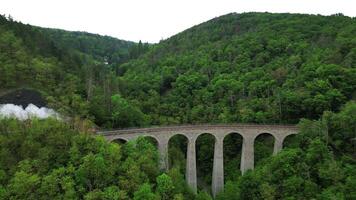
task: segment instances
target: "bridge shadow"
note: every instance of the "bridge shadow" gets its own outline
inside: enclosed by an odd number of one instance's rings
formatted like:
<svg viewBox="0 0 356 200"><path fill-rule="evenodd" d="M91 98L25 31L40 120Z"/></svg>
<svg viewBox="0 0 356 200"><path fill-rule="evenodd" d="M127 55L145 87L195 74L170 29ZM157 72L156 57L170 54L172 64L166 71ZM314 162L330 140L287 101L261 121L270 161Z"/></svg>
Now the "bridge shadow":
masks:
<svg viewBox="0 0 356 200"><path fill-rule="evenodd" d="M200 135L199 135L196 141L196 148L197 170L197 185L199 189L206 191L211 194L212 176L213 166L214 154L215 136L209 133L204 133Z"/></svg>
<svg viewBox="0 0 356 200"><path fill-rule="evenodd" d="M241 175L240 167L241 161L242 146L243 142L243 137L238 133L231 133L227 135L226 135L223 142L224 151L223 149L224 157L224 178L225 182L228 181L236 181Z"/></svg>
<svg viewBox="0 0 356 200"><path fill-rule="evenodd" d="M259 164L263 163L264 160L273 155L273 154L275 139L273 135L269 133L261 133L255 138L254 145L254 162L256 167Z"/></svg>

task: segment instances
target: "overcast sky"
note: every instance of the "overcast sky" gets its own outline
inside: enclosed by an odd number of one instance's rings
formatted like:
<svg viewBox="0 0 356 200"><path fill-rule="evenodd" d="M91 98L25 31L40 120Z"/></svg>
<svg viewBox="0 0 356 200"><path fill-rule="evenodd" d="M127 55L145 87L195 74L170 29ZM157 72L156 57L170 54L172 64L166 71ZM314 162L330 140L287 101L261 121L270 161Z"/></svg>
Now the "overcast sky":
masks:
<svg viewBox="0 0 356 200"><path fill-rule="evenodd" d="M157 42L161 39L165 39L190 27L208 20L212 18L232 12L238 12L236 13L255 11L264 12L277 12L304 13L328 15L338 13L342 13L348 16L356 17L356 0L213 0L102 0L13 0L0 0L0 14L10 14L15 20L30 24L44 27L59 28L74 31L85 31L105 35L109 35L121 39L134 41Z"/></svg>

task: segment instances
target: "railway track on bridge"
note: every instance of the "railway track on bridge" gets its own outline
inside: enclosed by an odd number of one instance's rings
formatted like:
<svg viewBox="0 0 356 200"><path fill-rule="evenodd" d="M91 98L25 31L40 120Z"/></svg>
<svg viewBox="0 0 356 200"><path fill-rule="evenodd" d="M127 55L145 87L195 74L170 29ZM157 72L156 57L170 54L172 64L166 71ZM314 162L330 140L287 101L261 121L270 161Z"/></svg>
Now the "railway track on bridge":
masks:
<svg viewBox="0 0 356 200"><path fill-rule="evenodd" d="M286 125L282 125L262 124L198 124L196 125L178 125L150 127L136 128L138 127L132 128L123 129L109 130L101 130L97 131L97 134L104 135L120 134L137 133L150 133L155 132L174 131L195 130L201 130L208 129L206 130L217 129L237 129L235 128L242 129L258 128L273 129L293 129L298 130L298 126L290 124Z"/></svg>

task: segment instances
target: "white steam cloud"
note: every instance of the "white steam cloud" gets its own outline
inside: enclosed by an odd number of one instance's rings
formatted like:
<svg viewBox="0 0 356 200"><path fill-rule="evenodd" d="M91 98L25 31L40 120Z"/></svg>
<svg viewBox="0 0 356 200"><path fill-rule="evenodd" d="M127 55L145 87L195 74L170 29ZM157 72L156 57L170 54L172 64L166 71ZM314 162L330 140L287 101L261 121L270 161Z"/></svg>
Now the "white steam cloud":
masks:
<svg viewBox="0 0 356 200"><path fill-rule="evenodd" d="M44 107L39 108L35 105L31 104L28 105L25 109L21 106L16 105L12 104L0 104L0 118L16 118L20 120L26 120L31 118L34 117L41 119L43 119L51 117L55 118L60 119L59 114L52 109L51 109Z"/></svg>

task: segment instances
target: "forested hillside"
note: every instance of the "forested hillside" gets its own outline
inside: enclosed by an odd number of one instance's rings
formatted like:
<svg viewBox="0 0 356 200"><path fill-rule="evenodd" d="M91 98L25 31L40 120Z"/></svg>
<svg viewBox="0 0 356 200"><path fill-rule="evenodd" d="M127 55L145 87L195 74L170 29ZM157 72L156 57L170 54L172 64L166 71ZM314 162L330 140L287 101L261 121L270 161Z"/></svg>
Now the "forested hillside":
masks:
<svg viewBox="0 0 356 200"><path fill-rule="evenodd" d="M50 38L59 46L63 48L76 50L83 53L90 55L95 59L109 64L116 63L123 63L129 59L129 50L135 43L116 39L108 36L104 36L83 32L72 32L56 29L42 29L40 28L42 32L49 35Z"/></svg>
<svg viewBox="0 0 356 200"><path fill-rule="evenodd" d="M242 176L239 169L242 143L242 138L237 134L229 134L224 141L224 157L225 189L216 197L221 200L252 199L355 199L356 177L356 19L340 14L329 16L294 14L248 13L238 14L233 13L216 18L193 27L157 44L134 43L93 34L41 28L23 24L0 15L0 95L19 88L30 88L41 92L49 106L68 118L65 123L53 119L18 121L14 119L0 119L0 199L117 199L210 200L210 190L215 138L205 133L196 140L198 182L198 194L193 194L184 181L187 142L185 137L175 136L169 142L169 162L170 170L165 173L159 170L157 150L152 142L143 138L124 144L109 143L74 126L69 122L90 121L104 129L159 125L206 123L266 123L297 124L301 130L297 137L286 139L282 152L272 157L274 138L265 133L255 139L254 148L256 169Z"/></svg>
<svg viewBox="0 0 356 200"><path fill-rule="evenodd" d="M156 45L147 53L139 59L131 61L120 66L123 75L118 78L120 92L122 96L135 102L145 114L149 116L150 123L157 124L188 123L220 123L245 122L268 123L296 123L302 117L316 119L326 110L336 111L348 100L355 98L356 74L356 20L342 15L324 16L293 14L246 13L242 14L230 14L216 18L191 28ZM118 127L126 124L117 124Z"/></svg>
<svg viewBox="0 0 356 200"><path fill-rule="evenodd" d="M100 98L104 103L100 103L104 110L109 110L112 93L110 87L112 87L111 80L115 78L115 73L113 69L123 62L131 58L138 57L144 50L148 48L147 44L129 42L105 36L101 36L93 34L42 28L24 24L15 21L10 17L0 16L0 95L19 88L31 88L40 91L48 101L49 106L56 109L63 114L75 118L88 118L92 119L97 116L91 110L96 110L97 102L92 103L92 96L95 95ZM110 118L104 119L110 122Z"/></svg>

